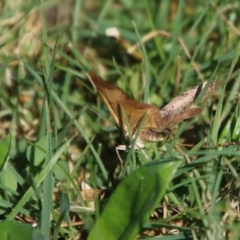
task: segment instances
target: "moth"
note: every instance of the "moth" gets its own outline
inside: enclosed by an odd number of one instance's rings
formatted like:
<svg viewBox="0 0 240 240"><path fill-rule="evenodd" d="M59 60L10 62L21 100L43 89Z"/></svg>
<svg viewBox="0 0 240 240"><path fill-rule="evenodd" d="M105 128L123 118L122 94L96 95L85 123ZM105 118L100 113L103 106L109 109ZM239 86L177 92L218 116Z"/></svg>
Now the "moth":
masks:
<svg viewBox="0 0 240 240"><path fill-rule="evenodd" d="M189 119L194 117L201 113L202 109L194 104L196 99L207 84L207 81L183 93L174 99L160 110L157 106L150 104L138 102L132 99L122 90L118 87L108 83L91 70L87 74L88 77L92 84L99 93L107 106L116 123L124 133L125 137L134 136L136 139L134 148L143 148L145 142L155 142L163 140L162 133L171 126L186 119ZM215 88L215 82L213 81L206 90L200 102L201 104L208 99ZM125 149L126 147L121 147L122 145L118 149Z"/></svg>

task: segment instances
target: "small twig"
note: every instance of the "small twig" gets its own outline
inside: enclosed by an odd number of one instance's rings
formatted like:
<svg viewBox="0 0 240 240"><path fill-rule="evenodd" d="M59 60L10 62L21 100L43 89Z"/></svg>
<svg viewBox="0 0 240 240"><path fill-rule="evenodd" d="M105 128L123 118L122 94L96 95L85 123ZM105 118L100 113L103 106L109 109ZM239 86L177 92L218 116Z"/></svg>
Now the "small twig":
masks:
<svg viewBox="0 0 240 240"><path fill-rule="evenodd" d="M238 36L240 36L240 32L238 28L233 25L225 16L216 5L217 4L213 3L212 6L223 20L227 24L229 28L233 30Z"/></svg>
<svg viewBox="0 0 240 240"><path fill-rule="evenodd" d="M178 55L177 60L177 71L175 83L174 96L178 95L177 94L180 83L181 75L181 59Z"/></svg>
<svg viewBox="0 0 240 240"><path fill-rule="evenodd" d="M172 34L168 32L160 30L155 30L150 32L144 36L142 37L141 41L136 43L136 44L128 48L128 52L132 52L136 50L140 45L140 42L142 43L146 42L159 35L166 37L172 37ZM180 44L189 60L190 60L192 65L194 69L197 73L199 77L203 82L204 80L204 79L198 68L197 64L192 60L192 57L184 42L182 38L178 38L178 40L179 44Z"/></svg>
<svg viewBox="0 0 240 240"><path fill-rule="evenodd" d="M207 146L201 146L201 148L210 149L220 147L235 146L239 145L240 147L240 142L228 142L230 143L215 144L217 145ZM193 147L196 145L190 144L182 144L179 143L175 145L179 145L189 147Z"/></svg>

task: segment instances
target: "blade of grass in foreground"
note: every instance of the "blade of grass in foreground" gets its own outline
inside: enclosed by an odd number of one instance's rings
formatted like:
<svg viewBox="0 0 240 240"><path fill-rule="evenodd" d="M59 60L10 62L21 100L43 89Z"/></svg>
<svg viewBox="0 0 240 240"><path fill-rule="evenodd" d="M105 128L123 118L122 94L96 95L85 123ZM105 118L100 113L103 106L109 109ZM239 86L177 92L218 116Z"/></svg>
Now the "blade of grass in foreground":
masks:
<svg viewBox="0 0 240 240"><path fill-rule="evenodd" d="M97 220L97 221L89 235L88 240L98 240L100 235L102 239L108 240L117 239L134 239L141 229L144 224L148 219L150 215L160 202L168 187L180 163L173 159L166 161L160 161L148 164L139 168L134 172L123 180L116 189L110 198L104 210Z"/></svg>

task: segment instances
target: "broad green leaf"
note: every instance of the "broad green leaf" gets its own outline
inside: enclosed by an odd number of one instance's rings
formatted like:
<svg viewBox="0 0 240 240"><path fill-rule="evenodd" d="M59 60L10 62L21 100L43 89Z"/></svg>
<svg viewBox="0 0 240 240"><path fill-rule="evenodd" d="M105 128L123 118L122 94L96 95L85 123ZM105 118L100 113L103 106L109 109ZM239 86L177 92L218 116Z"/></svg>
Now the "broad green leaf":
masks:
<svg viewBox="0 0 240 240"><path fill-rule="evenodd" d="M69 220L69 219L68 215L70 211L68 195L67 194L63 192L62 194L61 192L60 201L60 214L63 214L63 221L68 222Z"/></svg>
<svg viewBox="0 0 240 240"><path fill-rule="evenodd" d="M31 225L21 223L12 221L4 221L0 222L0 230L1 228L0 235L0 239L3 240L46 240L46 238L41 234L40 234L38 230L33 228Z"/></svg>
<svg viewBox="0 0 240 240"><path fill-rule="evenodd" d="M67 162L62 160L60 160L55 166L54 164L53 171L55 177L58 181L62 181L66 179L67 177L68 176L64 173L63 169L69 173L69 166Z"/></svg>
<svg viewBox="0 0 240 240"><path fill-rule="evenodd" d="M28 161L32 163L35 166L39 166L43 164L46 155L45 148L46 150L47 138L46 136L43 137L38 140L38 141L33 144L29 146L28 146L26 154L27 156Z"/></svg>
<svg viewBox="0 0 240 240"><path fill-rule="evenodd" d="M6 139L0 140L0 170L4 164L11 146L11 137L10 135L5 138Z"/></svg>
<svg viewBox="0 0 240 240"><path fill-rule="evenodd" d="M141 167L123 180L116 189L110 198L104 210L97 220L87 240L96 240L100 237L105 240L120 239L124 240L127 239L134 239L141 229L141 228L148 219L150 215L160 202L168 187L179 164L175 160L170 161L160 161L151 163Z"/></svg>
<svg viewBox="0 0 240 240"><path fill-rule="evenodd" d="M8 165L6 168L5 168L0 172L1 176L1 180L5 187L6 187L14 191L16 191L17 187L17 180L15 174L11 170Z"/></svg>

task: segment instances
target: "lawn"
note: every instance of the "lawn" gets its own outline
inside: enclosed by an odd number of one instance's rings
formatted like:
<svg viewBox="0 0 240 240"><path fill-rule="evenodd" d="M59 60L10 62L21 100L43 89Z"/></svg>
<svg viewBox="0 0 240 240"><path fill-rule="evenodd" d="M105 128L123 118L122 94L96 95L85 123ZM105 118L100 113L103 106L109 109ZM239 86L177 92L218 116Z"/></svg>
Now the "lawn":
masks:
<svg viewBox="0 0 240 240"><path fill-rule="evenodd" d="M0 5L0 206L0 239L88 239L92 240L137 239L239 239L240 232L239 213L240 113L239 99L240 83L239 61L240 49L240 6L238 1L196 1L192 0L152 1L95 1L91 0L51 1L19 1L2 1ZM93 83L88 71L92 71L108 83ZM143 148L137 148L141 136L147 139ZM204 88L193 88L203 83ZM121 150L116 149L120 144Z"/></svg>

